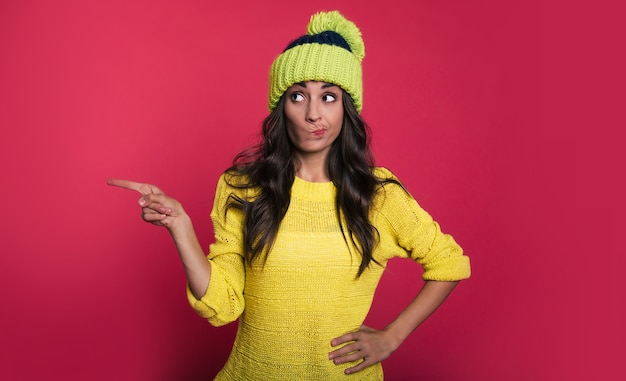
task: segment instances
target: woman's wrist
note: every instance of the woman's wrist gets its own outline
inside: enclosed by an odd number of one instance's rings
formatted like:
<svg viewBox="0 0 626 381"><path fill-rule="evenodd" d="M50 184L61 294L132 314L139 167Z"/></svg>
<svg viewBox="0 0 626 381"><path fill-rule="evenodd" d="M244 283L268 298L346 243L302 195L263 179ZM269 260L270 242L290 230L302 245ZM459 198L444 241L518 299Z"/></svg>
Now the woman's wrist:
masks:
<svg viewBox="0 0 626 381"><path fill-rule="evenodd" d="M193 224L191 219L184 211L177 215L174 221L168 228L168 229L174 240L187 238L193 231L194 233Z"/></svg>
<svg viewBox="0 0 626 381"><path fill-rule="evenodd" d="M396 320L383 329L383 331L387 337L387 339L394 351L399 347L406 338L412 331L412 329L403 329L402 324Z"/></svg>

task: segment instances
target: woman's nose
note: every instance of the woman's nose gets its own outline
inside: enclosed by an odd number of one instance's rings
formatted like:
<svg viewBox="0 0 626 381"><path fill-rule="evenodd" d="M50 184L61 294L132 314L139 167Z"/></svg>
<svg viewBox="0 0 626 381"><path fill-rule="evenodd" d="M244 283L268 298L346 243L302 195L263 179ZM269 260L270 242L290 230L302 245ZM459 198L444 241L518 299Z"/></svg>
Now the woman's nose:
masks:
<svg viewBox="0 0 626 381"><path fill-rule="evenodd" d="M310 102L307 108L306 117L307 121L312 122L314 122L320 119L320 113L319 106L315 103L317 102Z"/></svg>

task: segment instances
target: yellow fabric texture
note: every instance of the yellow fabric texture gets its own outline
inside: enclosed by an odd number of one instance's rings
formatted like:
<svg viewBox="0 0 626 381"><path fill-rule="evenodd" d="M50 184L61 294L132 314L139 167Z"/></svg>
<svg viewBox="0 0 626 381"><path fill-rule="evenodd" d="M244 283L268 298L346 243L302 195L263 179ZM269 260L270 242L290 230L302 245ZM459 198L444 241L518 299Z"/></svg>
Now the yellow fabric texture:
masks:
<svg viewBox="0 0 626 381"><path fill-rule="evenodd" d="M212 324L219 326L239 319L237 335L230 357L215 380L383 380L383 372L380 364L348 377L343 371L354 364L334 365L328 358L331 339L359 329L369 311L378 282L388 261L395 257L411 258L423 266L423 279L447 281L464 279L470 276L469 260L451 236L443 233L437 223L399 185L387 184L377 194L370 218L380 233L380 241L373 254L379 264L372 264L360 277L356 277L361 258L344 240L336 215L334 200L336 189L332 183L312 183L296 178L292 187L291 202L274 245L264 265L257 263L250 267L244 266L242 254L242 213L231 208L226 213L225 206L231 193L245 196L245 191L232 188L225 183L223 174L218 183L212 216L215 232L215 241L210 247L208 258L212 266L212 274L206 294L197 300L187 288L188 299L192 307ZM387 169L377 168L374 173L380 177L394 177Z"/></svg>

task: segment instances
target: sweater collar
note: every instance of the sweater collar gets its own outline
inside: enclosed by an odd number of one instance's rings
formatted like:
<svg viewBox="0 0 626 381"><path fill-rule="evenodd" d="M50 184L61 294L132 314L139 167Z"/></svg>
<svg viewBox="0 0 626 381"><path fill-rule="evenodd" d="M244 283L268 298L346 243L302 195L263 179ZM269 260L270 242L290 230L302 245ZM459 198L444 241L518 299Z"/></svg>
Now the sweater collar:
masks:
<svg viewBox="0 0 626 381"><path fill-rule="evenodd" d="M306 181L296 176L291 190L291 197L294 198L304 199L312 201L328 201L329 199L334 200L336 193L336 189L332 181L326 182L312 182Z"/></svg>

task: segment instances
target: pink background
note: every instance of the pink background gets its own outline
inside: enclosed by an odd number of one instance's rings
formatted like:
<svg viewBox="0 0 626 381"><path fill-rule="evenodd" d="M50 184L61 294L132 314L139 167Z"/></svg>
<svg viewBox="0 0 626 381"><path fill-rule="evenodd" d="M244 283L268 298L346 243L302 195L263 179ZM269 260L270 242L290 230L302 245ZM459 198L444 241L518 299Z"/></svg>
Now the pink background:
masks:
<svg viewBox="0 0 626 381"><path fill-rule="evenodd" d="M609 74L624 63L611 39L617 32L618 11L594 6L594 13L582 6L560 6L518 1L390 1L365 3L352 1L291 2L285 1L19 1L0 3L0 334L0 380L209 380L220 369L231 347L235 325L214 329L187 306L183 272L168 233L140 221L137 194L105 186L108 176L155 183L182 202L193 219L203 247L212 241L209 213L217 177L238 151L254 142L266 110L267 74L272 60L291 39L303 34L310 13L337 8L361 27L365 42L363 115L372 127L376 160L396 173L423 206L461 243L473 263L473 277L460 285L447 302L384 363L387 380L622 380L625 374L615 364L625 354L621 286L617 280L624 266L623 249L617 249L618 225L612 222L622 204L614 201L623 193L622 142L605 129L617 125L610 111L622 106L618 98L603 98L600 84L620 88L624 75ZM382 280L368 323L381 329L412 297L421 284L419 267L409 262L394 261Z"/></svg>

